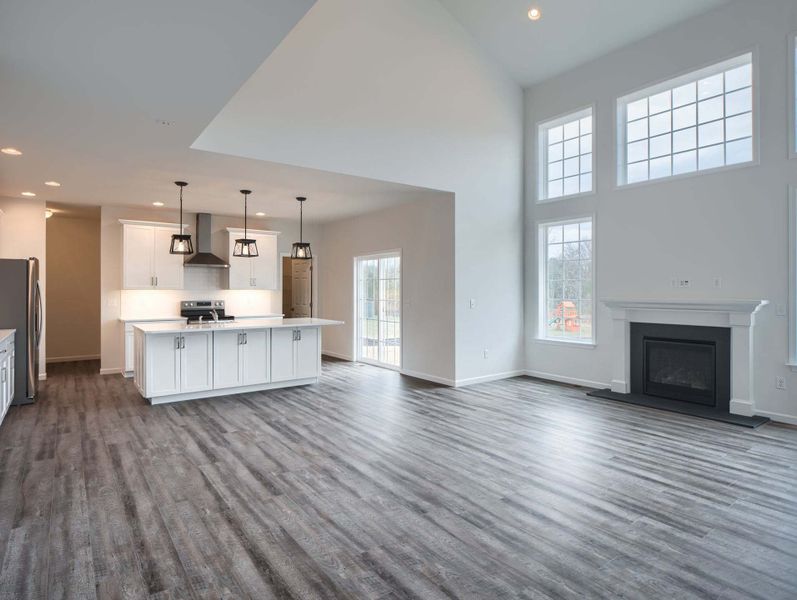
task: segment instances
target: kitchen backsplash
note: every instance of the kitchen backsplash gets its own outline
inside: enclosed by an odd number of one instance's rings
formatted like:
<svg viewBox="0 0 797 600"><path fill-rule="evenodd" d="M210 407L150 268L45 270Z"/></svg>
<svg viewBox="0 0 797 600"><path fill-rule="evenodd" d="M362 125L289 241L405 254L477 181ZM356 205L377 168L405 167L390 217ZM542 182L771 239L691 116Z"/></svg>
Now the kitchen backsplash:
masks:
<svg viewBox="0 0 797 600"><path fill-rule="evenodd" d="M237 316L251 316L281 313L281 291L247 290L228 290L215 286L196 287L192 285L190 289L176 290L121 290L121 298L120 313L121 317L127 319L175 316L179 314L179 303L184 300L205 299L219 299L225 301L227 313ZM186 269L185 285L189 284L189 271L211 271L211 269ZM193 273L190 278L194 279Z"/></svg>

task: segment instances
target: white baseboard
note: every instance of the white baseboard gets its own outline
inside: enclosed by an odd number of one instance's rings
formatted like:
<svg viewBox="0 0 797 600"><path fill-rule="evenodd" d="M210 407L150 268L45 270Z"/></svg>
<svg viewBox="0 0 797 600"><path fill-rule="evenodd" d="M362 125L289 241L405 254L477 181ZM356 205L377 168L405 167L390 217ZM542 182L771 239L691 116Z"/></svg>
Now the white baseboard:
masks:
<svg viewBox="0 0 797 600"><path fill-rule="evenodd" d="M38 378L39 381L43 381L47 379L47 374L46 372L42 373L40 371Z"/></svg>
<svg viewBox="0 0 797 600"><path fill-rule="evenodd" d="M404 375L452 387L455 387L456 383L454 380L433 375L421 372L403 369L399 372Z"/></svg>
<svg viewBox="0 0 797 600"><path fill-rule="evenodd" d="M79 361L96 360L100 359L100 355L99 354L95 355L81 355L58 357L49 357L46 359L46 363L55 363L72 362Z"/></svg>
<svg viewBox="0 0 797 600"><path fill-rule="evenodd" d="M455 387L463 387L476 384L501 380L524 375L526 374L526 370L517 370L499 373L456 380Z"/></svg>
<svg viewBox="0 0 797 600"><path fill-rule="evenodd" d="M352 356L341 353L334 352L325 350L322 350L322 356L326 355L335 358L352 362L355 360Z"/></svg>
<svg viewBox="0 0 797 600"><path fill-rule="evenodd" d="M745 416L753 416L755 412L754 407L752 402L748 400L732 399L730 401L729 409L730 413Z"/></svg>
<svg viewBox="0 0 797 600"><path fill-rule="evenodd" d="M761 416L770 418L773 421L793 425L797 425L797 416L767 411L756 410L755 413L756 416Z"/></svg>
<svg viewBox="0 0 797 600"><path fill-rule="evenodd" d="M541 379L585 387L600 389L610 388L610 384L590 380L560 375L551 373L532 370L526 370L525 374L529 376Z"/></svg>
<svg viewBox="0 0 797 600"><path fill-rule="evenodd" d="M100 370L100 374L103 375L121 374L124 371L120 368L101 368Z"/></svg>

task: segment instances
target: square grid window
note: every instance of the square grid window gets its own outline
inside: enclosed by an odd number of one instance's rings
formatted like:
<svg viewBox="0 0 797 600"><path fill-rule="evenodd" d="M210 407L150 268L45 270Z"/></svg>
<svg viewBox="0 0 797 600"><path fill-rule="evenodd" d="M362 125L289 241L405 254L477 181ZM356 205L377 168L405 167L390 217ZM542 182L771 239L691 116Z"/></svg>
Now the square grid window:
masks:
<svg viewBox="0 0 797 600"><path fill-rule="evenodd" d="M544 201L593 191L593 112L591 107L561 118L541 124L538 129L539 153L538 179L539 183L539 199Z"/></svg>
<svg viewBox="0 0 797 600"><path fill-rule="evenodd" d="M541 306L539 331L542 338L580 342L592 342L593 336L594 292L593 248L593 223L591 219L540 225L541 264L540 273Z"/></svg>
<svg viewBox="0 0 797 600"><path fill-rule="evenodd" d="M618 100L620 152L619 150L618 180L620 184L628 184L754 161L753 81L752 54L746 55L639 92Z"/></svg>

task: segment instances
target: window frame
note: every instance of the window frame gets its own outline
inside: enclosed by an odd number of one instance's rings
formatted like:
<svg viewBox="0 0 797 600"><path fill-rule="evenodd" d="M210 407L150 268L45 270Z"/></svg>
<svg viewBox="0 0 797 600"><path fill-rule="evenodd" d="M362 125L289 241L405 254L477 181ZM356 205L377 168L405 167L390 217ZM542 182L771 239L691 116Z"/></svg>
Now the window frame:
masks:
<svg viewBox="0 0 797 600"><path fill-rule="evenodd" d="M542 204L592 195L596 193L597 182L596 173L596 140L597 136L596 125L596 103L588 105L562 113L554 117L537 122L535 127L536 135L536 153L537 157L536 166L536 203ZM592 183L591 190L549 198L547 194L548 181L547 172L547 162L548 154L547 133L549 129L577 119L584 118L588 112L592 119L592 130L591 167Z"/></svg>
<svg viewBox="0 0 797 600"><path fill-rule="evenodd" d="M760 166L760 120L758 47L755 46L729 56L709 62L702 65L642 86L637 89L616 98L614 116L615 167L614 190L619 190L657 184L738 169ZM752 70L751 91L752 149L752 159L748 161L715 167L630 183L626 182L627 176L626 151L627 153L626 110L628 105L636 100L663 92L733 68L733 63L739 61L749 56ZM728 118L723 116L723 122Z"/></svg>
<svg viewBox="0 0 797 600"><path fill-rule="evenodd" d="M404 363L404 273L403 253L401 247L389 250L355 255L353 259L353 320L354 324L353 331L353 361L371 365L403 373ZM395 365L361 357L359 343L361 339L361 327L359 309L359 275L358 268L360 260L375 260L399 257L399 310L400 314L399 333L401 341L399 355L399 365Z"/></svg>
<svg viewBox="0 0 797 600"><path fill-rule="evenodd" d="M538 220L536 224L538 257L537 274L538 309L537 313L535 342L546 344L561 345L572 347L593 348L597 346L597 256L597 220L596 213L583 213L573 217ZM590 338L573 339L550 337L546 335L547 329L544 325L547 315L547 228L551 226L581 223L589 220L592 224L592 254L591 258L592 264L592 333Z"/></svg>
<svg viewBox="0 0 797 600"><path fill-rule="evenodd" d="M788 231L789 235L788 260L788 283L789 287L788 296L789 300L788 315L788 341L789 345L787 365L793 371L797 371L797 186L791 184L788 188Z"/></svg>
<svg viewBox="0 0 797 600"><path fill-rule="evenodd" d="M787 83L788 81L788 115L789 131L788 142L789 146L788 151L788 157L791 159L797 159L797 31L793 31L789 35L788 39L789 57L787 62L788 66Z"/></svg>

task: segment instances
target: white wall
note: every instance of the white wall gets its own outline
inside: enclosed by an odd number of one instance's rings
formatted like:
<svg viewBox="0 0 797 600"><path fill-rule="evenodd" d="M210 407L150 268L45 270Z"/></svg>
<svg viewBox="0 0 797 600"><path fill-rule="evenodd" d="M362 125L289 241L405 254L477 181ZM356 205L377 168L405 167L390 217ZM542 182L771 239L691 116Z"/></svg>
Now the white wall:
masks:
<svg viewBox="0 0 797 600"><path fill-rule="evenodd" d="M186 268L184 272L184 290L122 290L122 226L118 219L140 220L177 223L180 217L176 211L161 211L143 208L102 207L101 230L101 368L103 373L119 372L124 365L123 326L119 318L148 318L179 315L179 304L182 300L210 298L224 300L227 312L236 316L250 316L282 312L281 291L255 290L227 290L223 269ZM248 227L282 232L278 239L278 251L288 253L293 242L298 240L298 220L250 219ZM228 252L226 227L243 227L243 217L213 216L211 237L213 253L225 258ZM320 236L317 227L305 224L304 241L317 242ZM185 212L184 219L191 234L195 235L195 214Z"/></svg>
<svg viewBox="0 0 797 600"><path fill-rule="evenodd" d="M321 316L345 321L345 325L325 328L323 334L323 351L342 358L354 359L355 299L354 257L400 249L402 257L403 372L452 385L454 342L450 335L454 325L454 316L451 308L454 298L453 264L454 236L454 203L452 194L441 194L440 200L415 202L349 219L324 224L322 228L321 256L318 266L323 304Z"/></svg>
<svg viewBox="0 0 797 600"><path fill-rule="evenodd" d="M46 287L46 233L45 202L40 200L0 197L0 211L4 212L0 219L0 258L19 258L38 257L40 266L40 282L44 312L43 321L43 332L40 345L40 376L46 376L46 304L47 300Z"/></svg>
<svg viewBox="0 0 797 600"><path fill-rule="evenodd" d="M523 121L522 92L480 48L437 0L327 0L317 3L197 139L195 148L454 192L455 267L454 328L443 335L455 341L455 358L445 358L455 368L447 377L462 382L519 369L523 367L522 165ZM489 349L489 358L483 358L483 349ZM470 298L477 304L469 309Z"/></svg>
<svg viewBox="0 0 797 600"><path fill-rule="evenodd" d="M536 342L536 221L595 213L597 229L596 256L597 298L739 298L768 299L773 303L758 314L756 327L755 398L757 413L797 422L797 375L787 370L787 320L776 314L777 305L787 305L787 185L797 183L797 162L787 158L787 91L788 34L797 31L797 4L791 0L773 0L766 2L738 2L689 21L529 89L525 98L526 109L527 299L527 369L550 376L598 385L610 382L611 321L607 309L598 304L596 349L559 346ZM760 165L615 190L614 114L617 96L752 49L757 52L759 80ZM536 123L596 102L597 193L588 197L536 205ZM675 291L670 285L673 277L690 278L693 288ZM789 392L774 389L775 375L787 376ZM722 289L712 289L713 277L722 277Z"/></svg>

